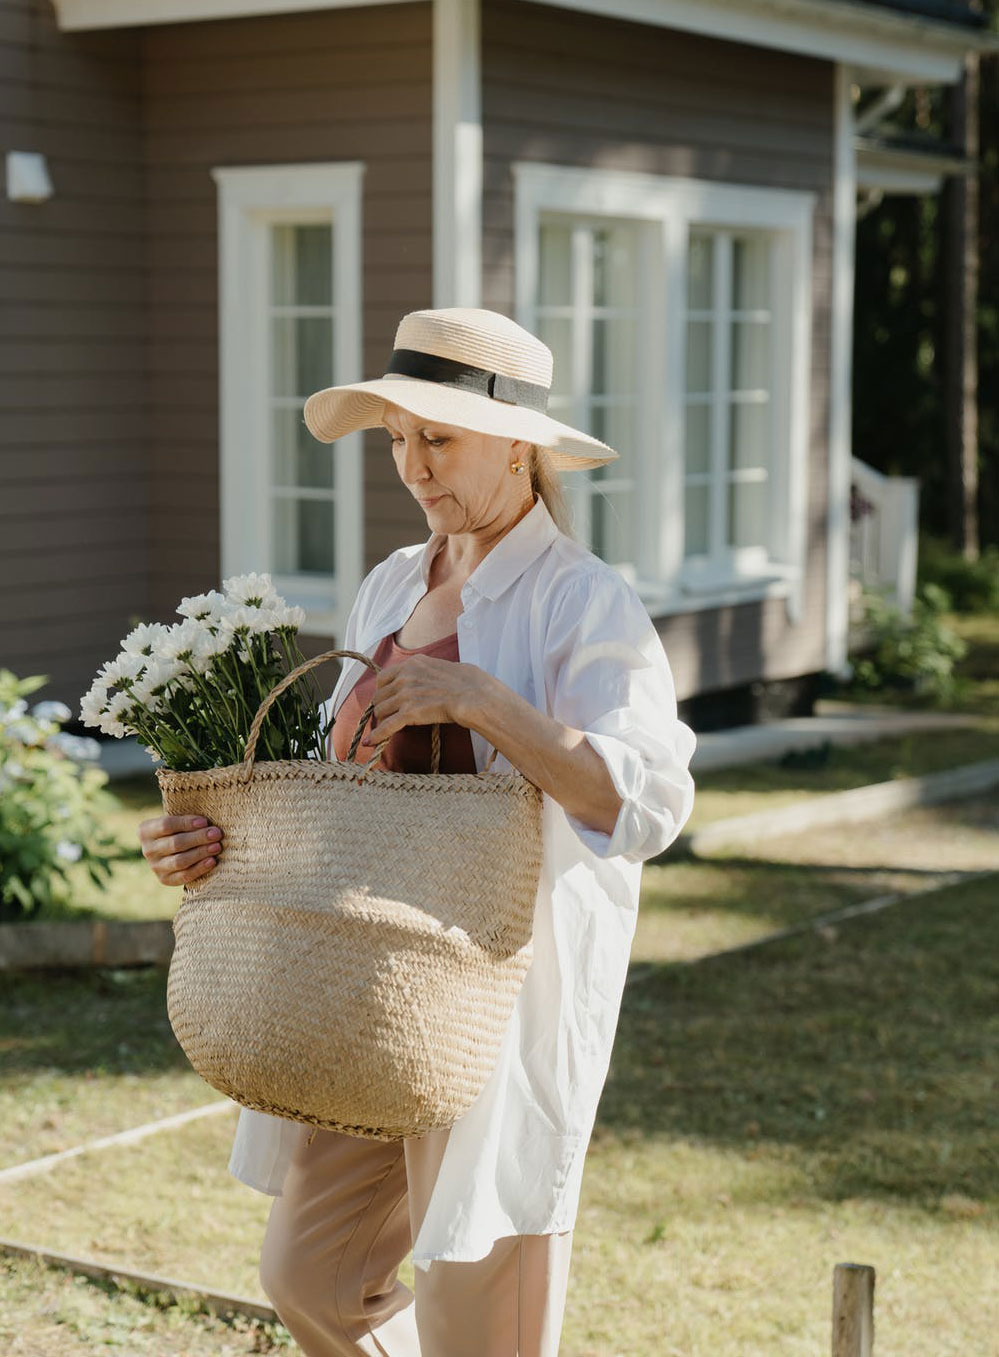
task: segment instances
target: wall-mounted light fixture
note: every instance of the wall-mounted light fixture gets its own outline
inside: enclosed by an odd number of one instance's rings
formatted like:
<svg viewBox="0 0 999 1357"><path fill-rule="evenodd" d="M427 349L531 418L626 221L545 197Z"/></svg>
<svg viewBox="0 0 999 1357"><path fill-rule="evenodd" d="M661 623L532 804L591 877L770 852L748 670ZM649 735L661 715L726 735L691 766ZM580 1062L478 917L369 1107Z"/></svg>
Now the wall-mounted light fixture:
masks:
<svg viewBox="0 0 999 1357"><path fill-rule="evenodd" d="M39 203L47 200L53 195L53 188L45 156L39 153L15 151L8 151L6 158L6 186L8 199L12 201Z"/></svg>

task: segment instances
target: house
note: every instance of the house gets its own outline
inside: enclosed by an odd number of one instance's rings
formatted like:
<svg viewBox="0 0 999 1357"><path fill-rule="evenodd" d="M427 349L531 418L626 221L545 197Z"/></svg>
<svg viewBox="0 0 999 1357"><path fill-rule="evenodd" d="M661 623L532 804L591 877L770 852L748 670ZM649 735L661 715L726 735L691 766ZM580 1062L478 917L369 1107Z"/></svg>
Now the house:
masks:
<svg viewBox="0 0 999 1357"><path fill-rule="evenodd" d="M170 617L179 599L248 569L270 570L284 595L305 605L312 653L336 639L362 574L391 549L425 535L424 520L396 478L383 431L332 449L311 440L300 417L304 396L323 385L382 374L401 314L427 305L483 305L512 314L547 340L557 356L552 412L602 436L623 451L620 463L571 484L579 534L636 582L663 637L687 716L703 726L765 706L807 708L819 673L844 666L848 619L852 258L857 193L900 175L889 146L855 135L857 93L958 79L967 50L997 50L979 15L944 0L548 0L0 0L0 91L7 152L7 193L0 205L0 637L0 665L52 675L46 695L74 704L134 620Z"/></svg>

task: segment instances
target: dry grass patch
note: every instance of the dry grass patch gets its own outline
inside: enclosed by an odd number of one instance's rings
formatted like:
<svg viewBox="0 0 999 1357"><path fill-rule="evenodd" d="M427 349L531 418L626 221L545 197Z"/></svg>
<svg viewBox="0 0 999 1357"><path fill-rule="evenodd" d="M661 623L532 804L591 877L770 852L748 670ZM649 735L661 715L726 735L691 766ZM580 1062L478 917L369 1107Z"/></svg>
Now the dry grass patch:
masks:
<svg viewBox="0 0 999 1357"><path fill-rule="evenodd" d="M91 1357L95 1351L119 1352L129 1357L234 1357L290 1350L290 1341L281 1329L237 1318L227 1323L187 1307L163 1305L133 1289L98 1283L28 1261L0 1258L0 1349L6 1357Z"/></svg>

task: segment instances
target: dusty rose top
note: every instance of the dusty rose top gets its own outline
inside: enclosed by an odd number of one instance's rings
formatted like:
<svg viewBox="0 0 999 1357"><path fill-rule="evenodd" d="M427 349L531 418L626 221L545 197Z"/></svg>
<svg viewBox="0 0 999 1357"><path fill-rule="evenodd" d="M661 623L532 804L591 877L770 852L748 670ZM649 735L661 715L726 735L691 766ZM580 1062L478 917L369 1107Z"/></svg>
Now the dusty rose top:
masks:
<svg viewBox="0 0 999 1357"><path fill-rule="evenodd" d="M431 756L431 726L411 726L400 731L390 739L379 766L388 770L403 772L429 772ZM345 761L357 725L372 696L376 675L367 668L339 709L330 734L336 760ZM372 655L373 662L382 668L402 663L414 655L426 655L455 662L459 659L457 632L426 645L411 650L399 646L393 633L384 637ZM466 728L456 724L444 724L441 729L442 742L440 771L450 773L475 772L476 768L470 734ZM364 763L374 756L374 751L359 747L355 759Z"/></svg>

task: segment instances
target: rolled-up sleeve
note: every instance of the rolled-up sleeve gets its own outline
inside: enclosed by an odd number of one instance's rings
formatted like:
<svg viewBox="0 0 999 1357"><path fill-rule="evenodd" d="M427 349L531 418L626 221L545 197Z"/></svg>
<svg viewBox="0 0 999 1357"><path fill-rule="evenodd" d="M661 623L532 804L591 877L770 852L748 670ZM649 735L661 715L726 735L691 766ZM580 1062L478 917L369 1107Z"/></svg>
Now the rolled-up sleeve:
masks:
<svg viewBox="0 0 999 1357"><path fill-rule="evenodd" d="M549 712L554 718L584 733L589 744L601 755L623 804L611 834L595 830L569 815L569 823L584 844L599 858L621 856L632 862L644 861L664 851L676 838L691 813L695 789L688 767L697 742L693 730L678 718L674 683L663 645L635 591L612 571L591 571L568 587L553 609L546 638L546 689Z"/></svg>

